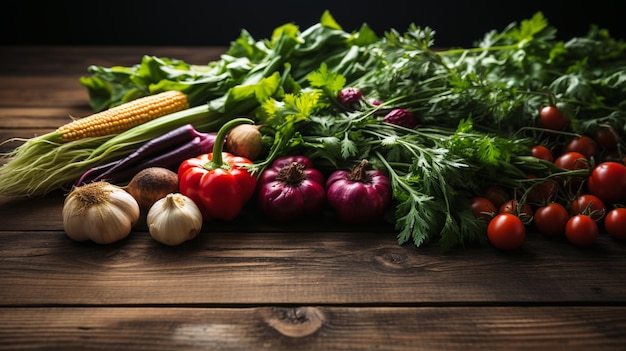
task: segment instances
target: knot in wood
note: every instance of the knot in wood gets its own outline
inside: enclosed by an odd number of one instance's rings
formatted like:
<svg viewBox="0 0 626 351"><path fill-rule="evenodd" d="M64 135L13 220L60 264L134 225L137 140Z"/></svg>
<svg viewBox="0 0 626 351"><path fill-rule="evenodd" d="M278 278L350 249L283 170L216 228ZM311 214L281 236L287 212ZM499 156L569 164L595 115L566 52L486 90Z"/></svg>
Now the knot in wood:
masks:
<svg viewBox="0 0 626 351"><path fill-rule="evenodd" d="M274 329L286 336L294 338L301 338L312 334L321 328L324 322L324 315L319 309L312 307L282 308L271 308L266 318L266 322Z"/></svg>
<svg viewBox="0 0 626 351"><path fill-rule="evenodd" d="M388 268L399 269L405 269L408 267L410 259L408 255L404 252L399 251L394 249L394 250L385 251L375 256L375 260L383 266Z"/></svg>

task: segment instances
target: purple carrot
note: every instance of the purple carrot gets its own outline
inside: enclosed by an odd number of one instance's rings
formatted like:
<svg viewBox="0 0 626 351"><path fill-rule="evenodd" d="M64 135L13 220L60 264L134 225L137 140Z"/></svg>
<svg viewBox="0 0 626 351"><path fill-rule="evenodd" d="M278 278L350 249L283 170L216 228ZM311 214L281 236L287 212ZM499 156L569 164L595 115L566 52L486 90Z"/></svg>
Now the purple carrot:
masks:
<svg viewBox="0 0 626 351"><path fill-rule="evenodd" d="M122 169L118 172L104 174L93 179L96 180L105 180L111 182L123 182L128 181L136 174L143 169L150 167L162 167L177 172L179 164L189 158L192 158L204 153L212 152L216 137L216 133L201 133L204 135L196 137L190 142L184 144L175 149L144 161L132 167Z"/></svg>
<svg viewBox="0 0 626 351"><path fill-rule="evenodd" d="M85 172L83 174L78 180L75 185L78 186L91 181L101 173L115 166L120 160L116 160L111 162L91 168Z"/></svg>
<svg viewBox="0 0 626 351"><path fill-rule="evenodd" d="M210 134L198 132L191 124L185 124L145 143L135 151L122 159L112 162L106 165L98 166L88 170L82 175L77 184L81 184L85 182L107 178L112 174L122 172L128 168L132 168L141 163L147 160L155 158L167 151L185 144L192 141L195 137L206 138L211 138Z"/></svg>

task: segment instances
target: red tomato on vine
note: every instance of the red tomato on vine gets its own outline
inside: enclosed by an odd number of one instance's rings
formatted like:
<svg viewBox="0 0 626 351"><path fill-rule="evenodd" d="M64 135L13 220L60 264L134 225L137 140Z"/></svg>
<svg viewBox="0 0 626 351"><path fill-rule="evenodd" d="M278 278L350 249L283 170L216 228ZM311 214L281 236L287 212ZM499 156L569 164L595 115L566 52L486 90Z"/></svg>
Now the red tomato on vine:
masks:
<svg viewBox="0 0 626 351"><path fill-rule="evenodd" d="M626 165L615 162L604 162L599 164L592 170L587 183L587 188L589 192L608 204L626 201Z"/></svg>
<svg viewBox="0 0 626 351"><path fill-rule="evenodd" d="M570 217L568 210L561 204L556 202L552 202L548 204L540 207L535 210L533 218L534 225L539 232L545 235L552 236L559 236L564 234L566 225Z"/></svg>
<svg viewBox="0 0 626 351"><path fill-rule="evenodd" d="M589 216L596 221L598 221L603 218L606 212L606 206L600 198L591 194L581 194L572 201L571 206L571 211L573 215L584 214Z"/></svg>
<svg viewBox="0 0 626 351"><path fill-rule="evenodd" d="M626 240L626 208L620 207L613 209L606 214L604 221L604 225L605 229L610 236L616 239L622 240Z"/></svg>
<svg viewBox="0 0 626 351"><path fill-rule="evenodd" d="M517 216L524 222L528 222L532 218L533 214L533 210L531 206L527 202L521 203L517 199L512 199L502 204L499 209L499 213L507 213L512 214Z"/></svg>
<svg viewBox="0 0 626 351"><path fill-rule="evenodd" d="M498 212L495 206L491 201L484 197L477 196L470 199L470 206L475 217L483 220L488 223Z"/></svg>
<svg viewBox="0 0 626 351"><path fill-rule="evenodd" d="M619 137L614 128L610 126L604 126L595 131L594 139L600 148L609 151L614 150L618 147L619 141Z"/></svg>
<svg viewBox="0 0 626 351"><path fill-rule="evenodd" d="M545 160L550 162L554 162L554 156L551 150L547 147L543 145L536 145L531 148L531 155L537 158Z"/></svg>
<svg viewBox="0 0 626 351"><path fill-rule="evenodd" d="M556 182L552 180L545 180L536 183L528 190L527 195L527 201L533 204L537 204L542 205L548 203L556 198L558 191L558 186ZM530 179L536 179L537 177L533 175L528 175L527 178Z"/></svg>
<svg viewBox="0 0 626 351"><path fill-rule="evenodd" d="M488 226L488 239L493 246L501 250L513 250L522 246L526 236L526 229L524 224L520 218L513 214L509 213L500 213L491 220Z"/></svg>
<svg viewBox="0 0 626 351"><path fill-rule="evenodd" d="M553 105L549 105L544 107L540 110L539 117L540 127L548 129L558 131L565 129L569 125L570 121L563 113L559 108Z"/></svg>
<svg viewBox="0 0 626 351"><path fill-rule="evenodd" d="M510 197L506 190L502 186L498 185L491 185L485 190L484 197L491 201L496 208L500 208L500 206L510 198Z"/></svg>
<svg viewBox="0 0 626 351"><path fill-rule="evenodd" d="M581 135L583 136L574 137L564 146L563 153L570 152L578 152L584 155L586 159L597 158L598 154L598 146L594 140L590 137L585 135Z"/></svg>
<svg viewBox="0 0 626 351"><path fill-rule="evenodd" d="M560 155L555 161L555 165L566 170L575 170L589 168L589 160L582 153L574 151L569 151L571 152L566 152Z"/></svg>
<svg viewBox="0 0 626 351"><path fill-rule="evenodd" d="M576 246L580 246L582 247L589 246L595 243L599 234L599 229L597 223L589 215L579 214L571 217L566 224L565 231L566 236L569 242Z"/></svg>

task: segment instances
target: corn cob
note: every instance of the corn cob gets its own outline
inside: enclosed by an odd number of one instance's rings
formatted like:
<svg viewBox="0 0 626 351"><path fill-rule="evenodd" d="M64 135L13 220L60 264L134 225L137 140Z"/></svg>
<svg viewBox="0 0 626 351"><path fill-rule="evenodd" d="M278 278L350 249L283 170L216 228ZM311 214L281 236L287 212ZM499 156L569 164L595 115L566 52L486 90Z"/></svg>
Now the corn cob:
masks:
<svg viewBox="0 0 626 351"><path fill-rule="evenodd" d="M89 137L94 137L112 134L117 134L156 118L189 108L189 104L186 95L178 91L167 91L161 93L140 98L92 115L83 118L77 119L58 128L57 131L61 136L62 141L72 141Z"/></svg>

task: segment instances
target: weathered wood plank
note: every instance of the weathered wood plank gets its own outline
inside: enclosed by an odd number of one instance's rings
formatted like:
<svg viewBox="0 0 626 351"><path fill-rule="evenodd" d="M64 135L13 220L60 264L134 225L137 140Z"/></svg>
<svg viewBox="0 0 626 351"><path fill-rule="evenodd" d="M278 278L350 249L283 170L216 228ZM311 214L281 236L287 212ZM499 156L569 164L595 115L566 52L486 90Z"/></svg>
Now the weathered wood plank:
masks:
<svg viewBox="0 0 626 351"><path fill-rule="evenodd" d="M15 133L12 131L28 130L36 128L46 128L51 131L66 123L71 122L72 119L84 117L94 113L87 105L82 106L68 107L40 107L18 108L0 108L0 137L4 134Z"/></svg>
<svg viewBox="0 0 626 351"><path fill-rule="evenodd" d="M332 226L324 228L322 224L301 225L297 228L259 223L249 229L244 221L231 223L206 223L202 233L192 241L176 247L167 247L152 240L147 231L137 230L120 242L109 245L73 242L61 230L37 231L0 231L0 305L77 304L260 304L268 303L370 304L454 304L459 303L508 304L623 302L626 298L626 286L620 278L626 276L626 246L603 236L593 248L577 249L563 240L551 240L532 234L520 251L509 253L499 252L491 248L469 248L443 254L436 246L416 248L409 245L399 246L392 232L340 231ZM61 214L37 210L29 217L42 223L51 222Z"/></svg>
<svg viewBox="0 0 626 351"><path fill-rule="evenodd" d="M13 75L9 76L5 75L0 75L0 106L3 108L31 108L35 107L42 108L73 108L84 109L89 107L89 97L86 88L80 86L78 80L80 76L68 75L47 77L35 76L27 76L21 77ZM12 114L5 114L3 110L2 119L12 118ZM8 113L15 112L9 109Z"/></svg>
<svg viewBox="0 0 626 351"><path fill-rule="evenodd" d="M95 65L107 67L118 66L130 66L141 62L143 55L166 57L182 60L190 64L206 64L217 59L226 51L227 47L201 47L149 46L44 46L2 46L0 50L0 55L3 63L0 67L0 75L35 76L51 77L49 76L88 75L88 66Z"/></svg>
<svg viewBox="0 0 626 351"><path fill-rule="evenodd" d="M43 307L21 308L0 307L0 350L44 350L48 351L95 350L215 350L359 350L413 351L418 350L462 350L466 351L503 350L513 351L520 350L623 350L626 340L626 306L588 307L569 306L523 307L340 307L318 306L219 308L193 307L77 307L57 308Z"/></svg>

